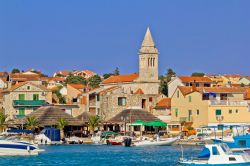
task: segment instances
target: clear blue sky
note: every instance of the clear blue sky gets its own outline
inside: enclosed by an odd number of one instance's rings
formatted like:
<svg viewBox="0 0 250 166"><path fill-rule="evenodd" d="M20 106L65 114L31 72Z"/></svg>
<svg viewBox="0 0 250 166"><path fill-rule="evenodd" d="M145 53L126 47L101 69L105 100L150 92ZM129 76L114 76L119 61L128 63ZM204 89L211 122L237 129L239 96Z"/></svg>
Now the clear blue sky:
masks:
<svg viewBox="0 0 250 166"><path fill-rule="evenodd" d="M146 30L147 26L150 26L155 42L160 53L159 58L159 70L160 74L165 73L167 68L173 68L178 75L189 75L193 72L198 71L209 73L237 73L250 76L250 1L246 0L182 0L123 0L85 0L45 0L41 1L35 0L27 0L23 1L17 0L0 0L0 70L10 70L15 67L22 69L34 68L43 71L48 74L52 74L55 71L63 69L89 69L101 74L113 71L115 67L119 67L121 73L133 73L138 71L138 52Z"/></svg>

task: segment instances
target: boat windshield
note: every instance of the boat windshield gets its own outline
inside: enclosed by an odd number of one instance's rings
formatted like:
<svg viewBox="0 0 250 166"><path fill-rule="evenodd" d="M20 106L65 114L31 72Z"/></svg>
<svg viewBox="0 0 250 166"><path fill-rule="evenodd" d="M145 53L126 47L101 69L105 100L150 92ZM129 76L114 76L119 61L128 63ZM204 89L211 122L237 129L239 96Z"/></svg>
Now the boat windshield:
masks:
<svg viewBox="0 0 250 166"><path fill-rule="evenodd" d="M232 154L232 152L229 147L225 144L221 144L221 147L223 151L227 154Z"/></svg>
<svg viewBox="0 0 250 166"><path fill-rule="evenodd" d="M206 159L204 158L209 158L210 156L210 150L208 148L204 148L198 157L199 158Z"/></svg>

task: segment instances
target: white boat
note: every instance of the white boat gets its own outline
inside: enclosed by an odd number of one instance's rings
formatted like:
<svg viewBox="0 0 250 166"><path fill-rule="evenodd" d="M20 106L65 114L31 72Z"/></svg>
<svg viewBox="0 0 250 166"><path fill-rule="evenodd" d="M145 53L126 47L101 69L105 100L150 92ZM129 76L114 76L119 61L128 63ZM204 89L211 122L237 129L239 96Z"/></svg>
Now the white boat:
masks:
<svg viewBox="0 0 250 166"><path fill-rule="evenodd" d="M37 155L44 150L40 149L39 148L37 145L31 143L20 141L1 140L0 140L0 156L22 156L33 155Z"/></svg>
<svg viewBox="0 0 250 166"><path fill-rule="evenodd" d="M230 149L226 144L209 144L211 145L206 145L200 155L195 159L189 159L191 160L185 159L184 160L183 155L182 153L182 157L179 162L179 163L183 165L198 165L207 166L214 165L218 166L223 165L236 165L234 166L243 165L250 165L250 155L247 153L243 151L241 152L233 153Z"/></svg>
<svg viewBox="0 0 250 166"><path fill-rule="evenodd" d="M144 140L137 142L134 143L134 146L163 146L170 145L177 141L179 138L180 137L175 137L171 138L162 139L152 140Z"/></svg>

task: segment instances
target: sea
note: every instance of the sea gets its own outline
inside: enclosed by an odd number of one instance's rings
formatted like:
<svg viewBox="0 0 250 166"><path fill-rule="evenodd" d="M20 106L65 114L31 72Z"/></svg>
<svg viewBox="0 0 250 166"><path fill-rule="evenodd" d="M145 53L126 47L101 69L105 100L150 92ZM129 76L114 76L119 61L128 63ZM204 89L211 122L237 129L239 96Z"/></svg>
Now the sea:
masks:
<svg viewBox="0 0 250 166"><path fill-rule="evenodd" d="M73 165L86 166L159 166L178 166L178 161L182 154L181 148L183 151L184 157L196 157L201 151L202 147L198 146L182 146L178 145L170 146L163 146L141 147L126 147L120 146L98 145L52 145L48 146L39 146L43 149L46 150L37 156L26 156L4 157L0 157L0 165L9 166L24 166L28 165L47 166L69 166Z"/></svg>

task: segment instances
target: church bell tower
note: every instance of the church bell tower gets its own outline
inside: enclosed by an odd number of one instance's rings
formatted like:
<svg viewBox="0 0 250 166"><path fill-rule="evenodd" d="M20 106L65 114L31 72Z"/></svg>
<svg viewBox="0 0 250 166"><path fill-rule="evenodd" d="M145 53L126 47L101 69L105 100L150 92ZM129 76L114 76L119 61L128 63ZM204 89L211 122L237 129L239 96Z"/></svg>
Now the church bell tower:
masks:
<svg viewBox="0 0 250 166"><path fill-rule="evenodd" d="M143 82L158 82L158 51L156 47L155 46L151 33L149 28L148 27L142 43L141 47L139 51L139 77L138 81Z"/></svg>

